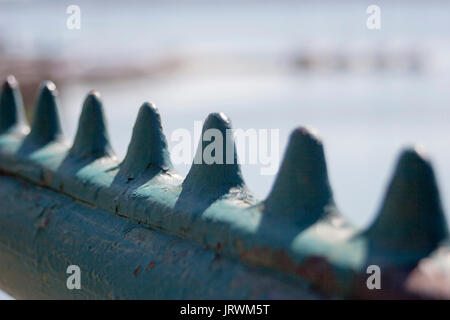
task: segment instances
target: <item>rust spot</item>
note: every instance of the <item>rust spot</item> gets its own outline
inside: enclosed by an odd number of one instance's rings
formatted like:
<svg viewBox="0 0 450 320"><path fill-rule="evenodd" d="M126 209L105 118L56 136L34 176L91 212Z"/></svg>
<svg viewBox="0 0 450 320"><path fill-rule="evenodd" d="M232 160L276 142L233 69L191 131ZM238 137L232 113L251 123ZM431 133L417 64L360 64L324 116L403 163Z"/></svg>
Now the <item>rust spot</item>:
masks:
<svg viewBox="0 0 450 320"><path fill-rule="evenodd" d="M41 175L41 178L44 185L50 185L53 178L52 173L53 172L46 170L44 170Z"/></svg>
<svg viewBox="0 0 450 320"><path fill-rule="evenodd" d="M312 286L324 292L339 292L339 284L334 273L332 265L323 257L311 256L299 263L290 258L284 250L275 250L264 247L255 247L248 250L238 244L238 248L240 249L240 256L242 260L248 263L260 265L270 268L274 268L283 272L295 275L310 282Z"/></svg>
<svg viewBox="0 0 450 320"><path fill-rule="evenodd" d="M44 218L39 226L41 228L46 228L48 225L50 221L50 218L52 214L51 212L44 217L46 218Z"/></svg>
<svg viewBox="0 0 450 320"><path fill-rule="evenodd" d="M222 248L222 244L219 242L218 241L216 248L219 252Z"/></svg>
<svg viewBox="0 0 450 320"><path fill-rule="evenodd" d="M324 258L315 256L307 257L304 262L294 267L294 273L308 279L319 286L323 290L327 292L338 292L338 284L335 277L332 267L328 261Z"/></svg>
<svg viewBox="0 0 450 320"><path fill-rule="evenodd" d="M141 270L142 269L140 265L134 270L133 274L136 276L138 276L140 274Z"/></svg>
<svg viewBox="0 0 450 320"><path fill-rule="evenodd" d="M150 262L146 268L146 270L150 270L151 269L155 266L155 262L153 261L151 262Z"/></svg>

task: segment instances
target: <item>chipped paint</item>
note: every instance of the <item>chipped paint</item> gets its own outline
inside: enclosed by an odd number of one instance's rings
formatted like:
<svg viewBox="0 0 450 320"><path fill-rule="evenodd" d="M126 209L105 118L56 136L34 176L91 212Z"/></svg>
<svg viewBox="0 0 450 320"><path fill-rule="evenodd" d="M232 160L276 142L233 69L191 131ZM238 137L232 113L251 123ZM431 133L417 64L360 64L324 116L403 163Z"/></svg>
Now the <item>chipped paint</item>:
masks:
<svg viewBox="0 0 450 320"><path fill-rule="evenodd" d="M22 106L17 84L10 79L5 83L0 101L0 125L0 169L6 174L66 198L75 203L80 211L91 210L92 228L86 231L92 245L80 251L96 260L90 250L105 240L96 235L97 212L108 213L115 222L138 224L144 233L154 230L207 249L217 263L217 254L237 263L242 262L250 268L266 270L273 278L294 278L297 285L307 283L319 292L346 297L375 297L365 287L367 264L378 264L386 270L387 287L393 289L377 293L376 297L407 296L414 291L427 292L427 296L441 297L443 291L421 280L411 281L415 285L407 286L408 275L424 258L431 259L434 251L445 249L448 232L432 167L426 158L414 149L408 149L401 156L378 217L368 230L358 230L343 218L333 199L333 193L329 182L323 146L318 136L308 129L300 128L293 131L278 175L268 198L262 201L255 198L245 184L238 164L193 164L185 180L175 172L171 163L158 111L152 104L144 103L139 112L126 158L120 163L111 148L99 94L95 92L89 93L84 103L74 144L70 147L62 133L58 116L57 90L48 82L44 83L37 104L35 117L30 134L26 135L26 130L9 130L27 126L10 114L21 114ZM223 132L232 127L230 121L222 114L212 113L205 121L203 131L213 128ZM160 269L152 259L135 264L130 273L139 279L151 268ZM223 157L227 159L227 151L236 149L231 139L232 146L224 146ZM174 252L166 252L164 260L176 259ZM31 188L28 195L35 196L44 190ZM46 230L53 226L54 213L45 225ZM113 248L120 248L123 240L115 239ZM198 153L208 146L200 141ZM182 279L190 272L190 268L180 275ZM147 240L132 238L140 244ZM43 206L34 202L37 211ZM118 297L109 291L104 295ZM68 231L63 228L57 232L61 234ZM107 265L112 268L115 263L110 261ZM158 288L165 293L170 288ZM65 238L69 243L75 239ZM411 279L422 279L421 275Z"/></svg>

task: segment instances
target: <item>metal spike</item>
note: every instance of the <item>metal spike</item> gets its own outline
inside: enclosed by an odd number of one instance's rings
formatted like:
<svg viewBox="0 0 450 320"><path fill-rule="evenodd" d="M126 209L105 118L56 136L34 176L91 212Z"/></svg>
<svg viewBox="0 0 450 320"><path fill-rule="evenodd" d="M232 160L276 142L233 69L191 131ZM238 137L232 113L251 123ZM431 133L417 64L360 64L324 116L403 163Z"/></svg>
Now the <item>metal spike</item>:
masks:
<svg viewBox="0 0 450 320"><path fill-rule="evenodd" d="M24 134L28 132L28 127L25 120L24 114L24 110L22 98L19 88L18 83L13 75L9 75L6 79L2 87L2 90L0 98L0 134L12 132L19 132Z"/></svg>
<svg viewBox="0 0 450 320"><path fill-rule="evenodd" d="M284 218L299 225L310 225L327 214L335 210L334 200L328 178L326 162L322 142L312 131L305 128L298 128L291 134L289 143L282 163L273 187L265 203L264 210L265 214L280 218Z"/></svg>
<svg viewBox="0 0 450 320"><path fill-rule="evenodd" d="M54 141L62 140L63 138L59 117L59 108L58 93L55 84L50 81L46 81L41 85L40 94L35 108L34 117L30 134L25 139L24 144L32 144L35 146L42 146Z"/></svg>
<svg viewBox="0 0 450 320"><path fill-rule="evenodd" d="M203 125L202 134L193 164L188 174L183 183L183 192L195 192L200 193L204 190L208 192L212 195L216 193L223 194L234 187L241 187L245 185L237 158L235 145L231 129L231 123L227 117L222 113L213 113L208 116Z"/></svg>
<svg viewBox="0 0 450 320"><path fill-rule="evenodd" d="M441 204L439 192L431 164L420 152L417 148L409 148L402 153L397 164L394 175L389 185L380 211L376 219L368 230L367 234L375 246L386 251L403 252L412 254L417 253L425 255L434 249L444 239L448 236L447 225Z"/></svg>
<svg viewBox="0 0 450 320"><path fill-rule="evenodd" d="M79 120L78 128L73 145L70 151L70 155L82 159L90 158L91 159L95 159L108 156L114 156L114 153L110 144L108 132L102 104L100 98L100 94L96 91L91 91L86 98L84 102L82 111Z"/></svg>
<svg viewBox="0 0 450 320"><path fill-rule="evenodd" d="M125 158L121 165L120 174L132 179L145 171L149 170L154 173L169 170L173 168L170 158L166 138L163 132L160 115L157 108L151 103L145 102L140 109L133 130L131 141Z"/></svg>

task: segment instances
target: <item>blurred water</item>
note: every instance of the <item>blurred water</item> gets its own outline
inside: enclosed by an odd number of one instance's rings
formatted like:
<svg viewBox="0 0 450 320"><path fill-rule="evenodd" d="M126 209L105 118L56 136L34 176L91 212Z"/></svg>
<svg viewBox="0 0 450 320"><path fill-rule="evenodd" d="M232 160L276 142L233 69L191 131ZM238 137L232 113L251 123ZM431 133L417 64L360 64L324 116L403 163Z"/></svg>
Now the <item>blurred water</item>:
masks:
<svg viewBox="0 0 450 320"><path fill-rule="evenodd" d="M63 124L67 135L73 137L82 101L87 91L94 88L102 93L109 122L113 145L120 156L125 154L138 108L146 99L155 102L160 110L167 137L177 128L193 129L193 121L202 120L211 112L223 111L232 119L235 128L280 128L282 154L291 130L300 125L316 126L324 140L331 181L337 203L347 217L357 225L366 226L374 217L400 149L410 143L421 142L431 156L436 170L446 212L450 209L450 142L449 138L450 74L449 3L441 1L376 1L382 11L382 30L370 32L366 27L366 7L373 2L351 1L344 4L287 1L283 2L223 1L215 2L195 1L190 3L129 1L125 3L77 1L82 11L82 27L80 31L68 31L65 27L67 1L41 1L33 7L27 2L0 3L0 40L7 44L6 50L16 55L51 56L100 64L147 59L157 60L172 55L190 58L189 62L176 73L121 82L94 81L74 81L61 89ZM290 63L293 57L304 52L361 55L381 52L394 59L401 52L412 52L420 58L421 70L372 70L362 72L353 70L313 71L295 70ZM275 177L259 175L259 166L245 165L243 172L249 186L259 197L265 197ZM184 174L189 170L189 166L178 164L177 169Z"/></svg>

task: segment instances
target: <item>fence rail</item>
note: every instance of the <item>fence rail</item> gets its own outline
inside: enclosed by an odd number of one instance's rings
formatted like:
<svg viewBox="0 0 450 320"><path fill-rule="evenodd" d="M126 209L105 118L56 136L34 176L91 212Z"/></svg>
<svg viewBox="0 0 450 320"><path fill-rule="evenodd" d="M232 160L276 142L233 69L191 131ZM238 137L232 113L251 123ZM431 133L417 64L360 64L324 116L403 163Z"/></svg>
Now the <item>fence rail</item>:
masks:
<svg viewBox="0 0 450 320"><path fill-rule="evenodd" d="M15 297L82 298L325 298L450 298L450 253L448 243L448 230L431 164L418 150L412 148L402 151L377 218L367 230L360 230L352 226L340 213L334 202L321 140L309 130L301 127L293 131L278 174L268 198L260 201L254 197L243 181L233 140L228 138L221 153L222 163L194 163L184 179L173 170L158 111L152 104L144 103L139 111L126 157L121 162L116 158L109 142L107 127L99 94L93 91L86 96L73 145L68 143L62 132L58 114L59 105L55 85L48 81L42 85L30 131L24 120L22 101L16 80L11 75L3 85L0 101L0 249L0 286ZM85 277L81 290L67 290L65 269L72 264L79 265ZM212 113L204 122L203 130L216 129L226 136L232 124L222 113ZM368 265L380 266L382 289L368 289ZM208 144L201 139L197 152L201 155ZM234 163L225 162L230 156Z"/></svg>

